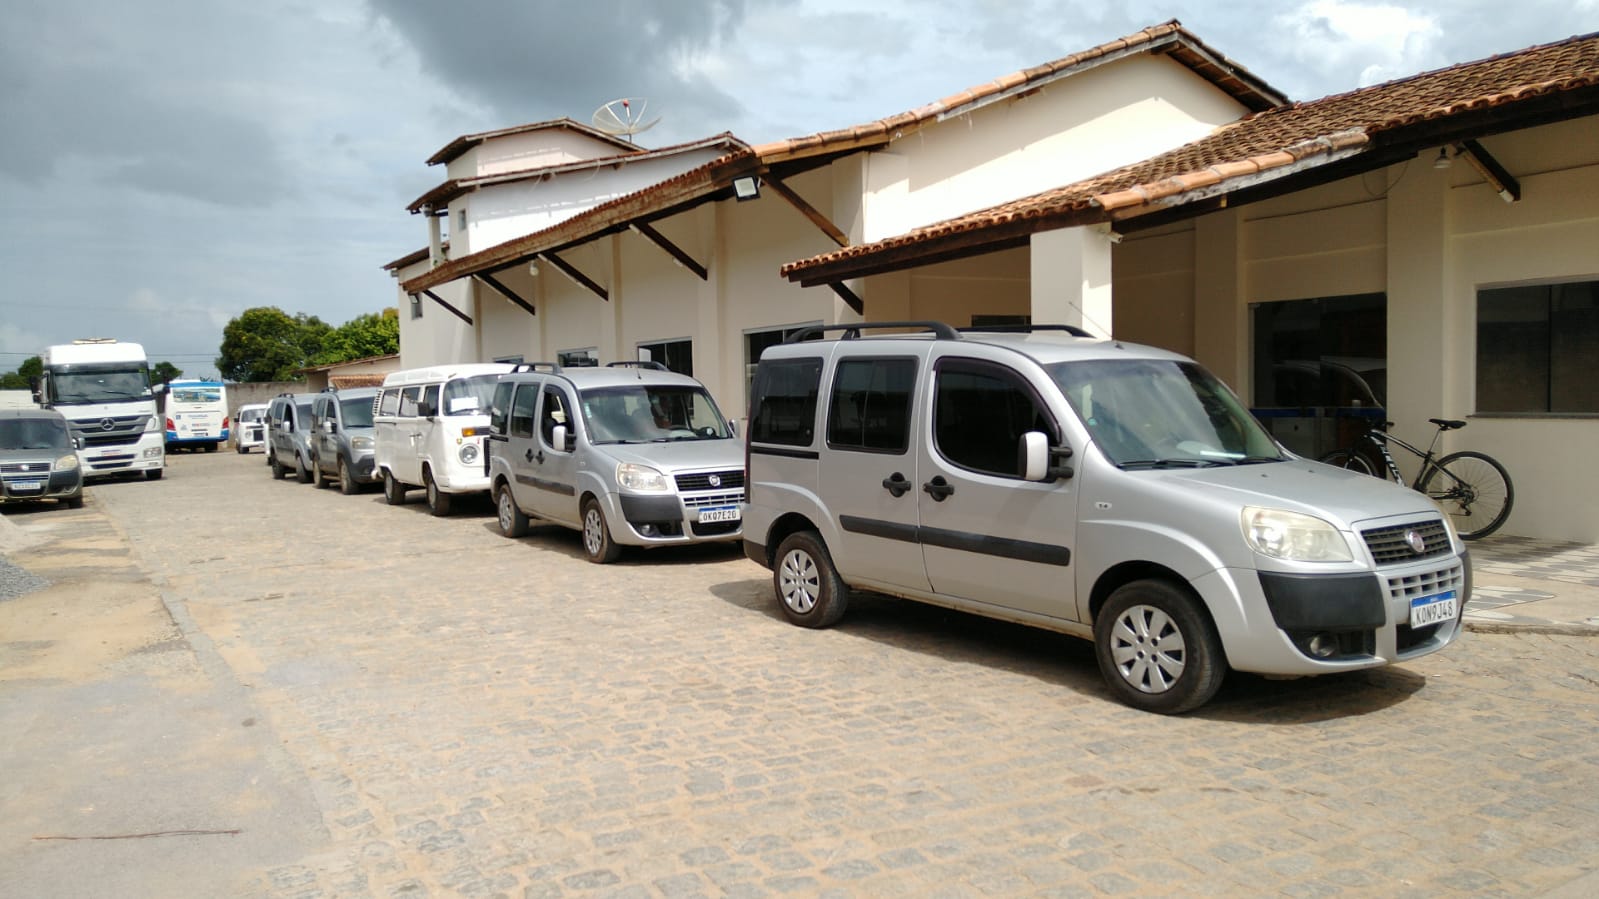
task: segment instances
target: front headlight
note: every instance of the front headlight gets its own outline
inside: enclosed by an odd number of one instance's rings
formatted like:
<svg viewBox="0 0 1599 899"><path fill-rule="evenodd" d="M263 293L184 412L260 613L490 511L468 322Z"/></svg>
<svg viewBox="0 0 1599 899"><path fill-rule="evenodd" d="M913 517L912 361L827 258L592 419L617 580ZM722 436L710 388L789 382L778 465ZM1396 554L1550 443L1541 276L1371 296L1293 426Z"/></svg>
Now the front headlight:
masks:
<svg viewBox="0 0 1599 899"><path fill-rule="evenodd" d="M479 456L479 451L476 443L469 443L461 446L458 452L458 457L463 464L471 465L476 462Z"/></svg>
<svg viewBox="0 0 1599 899"><path fill-rule="evenodd" d="M1314 562L1351 562L1353 557L1345 538L1333 525L1319 518L1290 511L1246 506L1241 513L1241 524L1246 542L1253 550L1269 557L1291 561Z"/></svg>
<svg viewBox="0 0 1599 899"><path fill-rule="evenodd" d="M672 488L670 480L661 472L648 466L625 462L617 464L616 477L619 488L641 493L661 493L670 492Z"/></svg>
<svg viewBox="0 0 1599 899"><path fill-rule="evenodd" d="M53 471L68 471L76 469L79 464L78 456L74 453L60 457L54 462Z"/></svg>
<svg viewBox="0 0 1599 899"><path fill-rule="evenodd" d="M363 436L351 437L351 448L354 450L369 450L373 448L374 443L372 438Z"/></svg>

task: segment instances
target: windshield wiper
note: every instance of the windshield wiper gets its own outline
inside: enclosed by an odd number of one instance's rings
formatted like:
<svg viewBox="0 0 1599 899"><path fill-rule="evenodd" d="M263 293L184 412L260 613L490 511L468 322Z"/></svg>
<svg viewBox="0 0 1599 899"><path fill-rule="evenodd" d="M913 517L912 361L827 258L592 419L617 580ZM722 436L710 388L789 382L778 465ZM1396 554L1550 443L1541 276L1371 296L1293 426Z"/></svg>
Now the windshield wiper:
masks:
<svg viewBox="0 0 1599 899"><path fill-rule="evenodd" d="M1124 470L1135 469L1161 469L1218 467L1229 463L1214 460L1183 458L1168 458L1164 459L1155 459L1135 460L1118 463L1118 467Z"/></svg>
<svg viewBox="0 0 1599 899"><path fill-rule="evenodd" d="M1235 464L1242 465L1278 462L1284 461L1283 457L1279 456L1246 456L1235 460Z"/></svg>

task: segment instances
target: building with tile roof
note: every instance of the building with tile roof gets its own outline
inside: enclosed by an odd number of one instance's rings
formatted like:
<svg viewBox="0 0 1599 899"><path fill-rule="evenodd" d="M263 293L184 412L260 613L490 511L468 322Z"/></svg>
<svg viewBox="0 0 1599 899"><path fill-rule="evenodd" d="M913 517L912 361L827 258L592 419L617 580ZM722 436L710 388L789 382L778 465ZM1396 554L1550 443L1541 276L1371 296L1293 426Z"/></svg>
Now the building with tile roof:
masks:
<svg viewBox="0 0 1599 899"><path fill-rule="evenodd" d="M958 325L1050 321L1189 353L1225 378L1292 449L1313 457L1351 440L1370 420L1396 420L1399 434L1426 441L1429 417L1467 418L1472 427L1448 434L1445 446L1491 452L1518 477L1510 533L1599 542L1599 488L1543 474L1578 463L1599 430L1599 393L1580 374L1599 347L1599 155L1599 35L1582 36L1296 104L1172 21L874 122L730 151L510 239L390 263L406 299L456 331L452 343L426 349L462 360L660 358L701 378L729 411L743 409L748 374L762 348L800 324L937 318ZM472 185L480 194L497 188L492 175ZM471 147L493 152L493 132Z"/></svg>

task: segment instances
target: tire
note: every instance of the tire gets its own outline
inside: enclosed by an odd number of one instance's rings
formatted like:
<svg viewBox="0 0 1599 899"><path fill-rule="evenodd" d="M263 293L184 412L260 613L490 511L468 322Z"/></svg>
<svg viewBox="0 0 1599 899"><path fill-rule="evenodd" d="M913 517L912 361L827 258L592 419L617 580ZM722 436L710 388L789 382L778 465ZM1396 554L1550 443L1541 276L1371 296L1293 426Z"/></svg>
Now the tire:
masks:
<svg viewBox="0 0 1599 899"><path fill-rule="evenodd" d="M602 510L597 500L590 497L582 506L582 541L585 555L589 561L598 564L605 564L613 562L619 557L621 548L612 538Z"/></svg>
<svg viewBox="0 0 1599 899"><path fill-rule="evenodd" d="M508 538L519 538L525 536L529 527L529 519L516 503L511 489L508 484L502 483L496 492L496 503L498 515L498 524L501 534Z"/></svg>
<svg viewBox="0 0 1599 899"><path fill-rule="evenodd" d="M216 452L218 448L218 444L214 443L209 443L205 445L204 450L207 453L212 453Z"/></svg>
<svg viewBox="0 0 1599 899"><path fill-rule="evenodd" d="M789 535L779 545L773 570L773 584L782 612L791 623L808 628L825 628L834 624L845 614L849 599L849 590L840 576L820 535L813 531L801 531Z"/></svg>
<svg viewBox="0 0 1599 899"><path fill-rule="evenodd" d="M237 454L243 455L247 453L247 448L242 445L236 443L235 448Z"/></svg>
<svg viewBox="0 0 1599 899"><path fill-rule="evenodd" d="M154 469L145 471L145 478L152 481L161 479L164 474L164 469Z"/></svg>
<svg viewBox="0 0 1599 899"><path fill-rule="evenodd" d="M1376 476L1377 472L1370 461L1363 455L1352 449L1345 449L1332 452L1322 457L1319 461L1333 466L1368 475Z"/></svg>
<svg viewBox="0 0 1599 899"><path fill-rule="evenodd" d="M1123 585L1110 595L1094 621L1095 655L1106 683L1117 699L1134 708L1164 714L1178 714L1193 710L1213 698L1228 671L1223 651L1211 620L1190 592L1161 580L1140 580Z"/></svg>
<svg viewBox="0 0 1599 899"><path fill-rule="evenodd" d="M360 484L355 481L343 456L339 456L337 463L337 478L340 492L345 495L354 495L360 491Z"/></svg>
<svg viewBox="0 0 1599 899"><path fill-rule="evenodd" d="M312 482L315 487L319 489L327 488L331 483L321 468L319 459L312 459L310 467Z"/></svg>
<svg viewBox="0 0 1599 899"><path fill-rule="evenodd" d="M296 454L295 459L295 473L297 481L302 484L311 482L312 478L312 471L306 464L303 458Z"/></svg>
<svg viewBox="0 0 1599 899"><path fill-rule="evenodd" d="M84 505L84 497L81 491L77 494L66 498L62 501L68 509L81 509Z"/></svg>
<svg viewBox="0 0 1599 899"><path fill-rule="evenodd" d="M274 479L281 480L285 478L287 474L287 468L280 462L276 456L275 451L269 451L270 457L268 462Z"/></svg>
<svg viewBox="0 0 1599 899"><path fill-rule="evenodd" d="M424 487L426 491L426 500L428 508L431 514L437 517L445 517L450 515L452 510L452 497L438 488L430 469L424 468L423 473Z"/></svg>
<svg viewBox="0 0 1599 899"><path fill-rule="evenodd" d="M1473 540L1488 536L1500 528L1507 519L1512 509L1514 498L1513 485L1504 467L1490 456L1474 451L1462 451L1445 456L1434 463L1417 488L1430 497L1449 515L1462 539Z"/></svg>
<svg viewBox="0 0 1599 899"><path fill-rule="evenodd" d="M383 473L383 490L385 499L389 505L403 505L406 500L406 487L394 478L391 471L385 469Z"/></svg>

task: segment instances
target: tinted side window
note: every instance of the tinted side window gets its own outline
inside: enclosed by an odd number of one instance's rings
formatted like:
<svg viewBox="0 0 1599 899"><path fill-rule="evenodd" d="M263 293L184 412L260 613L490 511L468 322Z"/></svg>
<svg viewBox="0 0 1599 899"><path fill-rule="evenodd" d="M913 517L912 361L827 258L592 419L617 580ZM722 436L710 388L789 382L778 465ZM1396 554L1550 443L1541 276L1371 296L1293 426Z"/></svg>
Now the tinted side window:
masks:
<svg viewBox="0 0 1599 899"><path fill-rule="evenodd" d="M801 446L808 446L813 442L818 394L822 362L820 358L804 358L760 363L754 383L750 416L751 440L755 442Z"/></svg>
<svg viewBox="0 0 1599 899"><path fill-rule="evenodd" d="M554 428L558 425L565 425L570 433L572 429L564 396L558 388L547 387L544 392L544 398L540 413L540 432L545 445L555 447L553 436Z"/></svg>
<svg viewBox="0 0 1599 899"><path fill-rule="evenodd" d="M508 421L512 392L516 386L515 382L503 381L496 384L490 407L490 427L492 432L503 435L508 433Z"/></svg>
<svg viewBox="0 0 1599 899"><path fill-rule="evenodd" d="M520 385L512 402L510 417L509 434L514 437L532 438L533 434L533 422L538 390L538 384L529 383Z"/></svg>
<svg viewBox="0 0 1599 899"><path fill-rule="evenodd" d="M383 390L379 400L378 411L380 415L392 416L396 414L399 407L400 391L397 387Z"/></svg>
<svg viewBox="0 0 1599 899"><path fill-rule="evenodd" d="M933 431L936 450L946 459L960 467L982 473L1007 477L1021 477L1020 438L1025 431L1043 431L1055 443L1057 431L1050 416L1021 377L1009 369L975 361L947 360L939 364L935 384Z"/></svg>
<svg viewBox="0 0 1599 899"><path fill-rule="evenodd" d="M836 368L829 404L827 438L829 446L840 449L872 451L899 454L908 449L912 398L916 374L916 360L911 358L853 359L841 361Z"/></svg>

